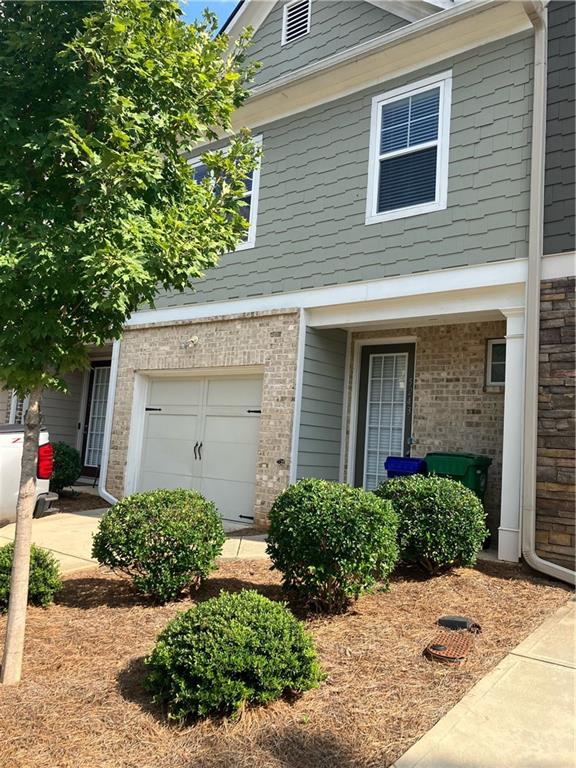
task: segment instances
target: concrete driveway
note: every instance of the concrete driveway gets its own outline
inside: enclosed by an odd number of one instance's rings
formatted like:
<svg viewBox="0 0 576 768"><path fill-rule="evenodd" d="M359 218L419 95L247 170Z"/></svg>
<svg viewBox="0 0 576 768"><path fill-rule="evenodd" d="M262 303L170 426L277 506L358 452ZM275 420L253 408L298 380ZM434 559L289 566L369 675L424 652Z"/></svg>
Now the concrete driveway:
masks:
<svg viewBox="0 0 576 768"><path fill-rule="evenodd" d="M68 573L97 565L96 561L91 558L92 536L97 530L99 519L106 510L102 509L73 513L60 513L33 520L32 531L32 542L52 551L58 560L63 573ZM15 525L11 524L0 529L0 545L14 540Z"/></svg>
<svg viewBox="0 0 576 768"><path fill-rule="evenodd" d="M99 563L91 558L92 538L98 527L99 519L107 509L97 509L73 513L60 513L33 520L32 539L34 543L52 551L58 560L63 573L69 573L87 568L93 567ZM228 537L224 545L222 557L228 559L240 558L245 559L258 559L266 557L264 535L254 535L242 536L241 531L228 531ZM0 545L10 542L14 539L15 525L11 524L0 528ZM225 529L233 526L225 525Z"/></svg>

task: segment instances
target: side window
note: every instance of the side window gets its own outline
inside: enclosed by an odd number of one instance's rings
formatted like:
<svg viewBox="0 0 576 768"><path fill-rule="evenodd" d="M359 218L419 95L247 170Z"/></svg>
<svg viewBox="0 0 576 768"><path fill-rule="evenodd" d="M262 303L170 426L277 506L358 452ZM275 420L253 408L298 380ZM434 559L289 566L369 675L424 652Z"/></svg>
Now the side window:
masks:
<svg viewBox="0 0 576 768"><path fill-rule="evenodd" d="M253 247L255 246L257 213L261 158L259 158L257 166L250 174L245 182L246 190L244 197L244 203L241 207L240 211L250 226L245 233L243 241L237 246L236 250L240 250ZM202 181L209 173L208 167L198 158L189 160L194 168L194 178L198 181ZM262 137L255 137L254 142L261 146L262 142Z"/></svg>
<svg viewBox="0 0 576 768"><path fill-rule="evenodd" d="M486 386L504 386L505 382L506 358L506 339L489 339L487 345Z"/></svg>
<svg viewBox="0 0 576 768"><path fill-rule="evenodd" d="M373 98L366 222L372 223L444 209L447 203L448 151L451 90L451 73L446 73Z"/></svg>

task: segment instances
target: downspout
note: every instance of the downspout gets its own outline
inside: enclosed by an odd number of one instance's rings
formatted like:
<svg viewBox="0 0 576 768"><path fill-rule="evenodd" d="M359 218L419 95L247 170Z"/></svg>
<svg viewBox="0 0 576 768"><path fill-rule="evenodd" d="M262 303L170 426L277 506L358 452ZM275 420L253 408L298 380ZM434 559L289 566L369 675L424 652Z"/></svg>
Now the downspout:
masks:
<svg viewBox="0 0 576 768"><path fill-rule="evenodd" d="M528 256L528 269L526 285L525 369L522 499L522 554L527 564L535 570L572 584L576 584L576 574L569 569L542 559L536 552L535 539L538 406L540 298L541 266L543 251L544 193L547 81L547 59L548 29L546 6L539 2L523 2L524 8L534 28L534 76L532 141L531 154L530 209Z"/></svg>
<svg viewBox="0 0 576 768"><path fill-rule="evenodd" d="M120 340L116 340L113 344L108 395L107 401L104 433L103 440L103 448L101 462L101 468L98 485L98 492L101 498L111 504L116 503L117 499L106 490L107 475L112 431L112 424L114 409L115 395L117 379L120 348Z"/></svg>

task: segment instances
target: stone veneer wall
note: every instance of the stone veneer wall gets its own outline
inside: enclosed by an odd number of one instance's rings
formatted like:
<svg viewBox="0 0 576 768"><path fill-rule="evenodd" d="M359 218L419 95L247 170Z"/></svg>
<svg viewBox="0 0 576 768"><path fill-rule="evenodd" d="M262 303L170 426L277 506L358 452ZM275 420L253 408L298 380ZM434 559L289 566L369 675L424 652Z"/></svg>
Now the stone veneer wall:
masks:
<svg viewBox="0 0 576 768"><path fill-rule="evenodd" d="M160 326L143 326L127 329L123 336L120 355L108 472L107 488L114 496L121 497L123 493L135 373L159 370L203 369L216 367L229 368L231 375L235 366L263 366L263 383L261 428L257 462L255 514L255 524L265 526L269 509L277 494L287 486L289 479L299 322L298 312L276 312L220 317ZM198 336L198 344L187 349L183 344L192 336ZM284 459L285 464L277 464L277 459Z"/></svg>
<svg viewBox="0 0 576 768"><path fill-rule="evenodd" d="M495 538L499 524L504 396L502 387L487 388L485 384L487 339L504 338L506 325L504 320L500 321L392 329L354 333L352 337L353 344L359 340L375 338L416 337L415 381L414 385L413 434L416 440L412 450L412 456L421 457L430 451L469 452L487 455L494 459L488 474L488 485L485 503L490 528ZM349 393L351 392L352 372L350 372ZM350 419L348 414L348 441Z"/></svg>
<svg viewBox="0 0 576 768"><path fill-rule="evenodd" d="M574 411L575 361L575 277L541 282L540 356L538 423L538 444L536 502L536 552L543 558L571 569L575 569L575 517L576 513L575 444L576 435Z"/></svg>

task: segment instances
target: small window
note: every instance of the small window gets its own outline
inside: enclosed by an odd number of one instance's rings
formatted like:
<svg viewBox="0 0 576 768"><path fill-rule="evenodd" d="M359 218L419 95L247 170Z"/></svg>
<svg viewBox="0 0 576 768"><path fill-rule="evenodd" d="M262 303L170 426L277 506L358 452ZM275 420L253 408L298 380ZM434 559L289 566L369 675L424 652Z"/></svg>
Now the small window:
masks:
<svg viewBox="0 0 576 768"><path fill-rule="evenodd" d="M506 343L505 339L492 339L488 340L487 351L486 382L487 386L504 386L505 382L506 356Z"/></svg>
<svg viewBox="0 0 576 768"><path fill-rule="evenodd" d="M409 216L446 208L447 202L448 150L451 80L451 73L444 73L425 81L373 98L368 194L366 224Z"/></svg>
<svg viewBox="0 0 576 768"><path fill-rule="evenodd" d="M256 167L245 180L246 192L244 196L244 203L240 208L240 212L249 224L248 228L245 233L243 241L235 248L238 250L254 247L256 234L256 225L260 171L260 158ZM194 177L196 181L201 181L208 176L209 171L206 165L202 163L198 157L190 161L194 168ZM262 137L256 137L253 142L261 146L262 141Z"/></svg>
<svg viewBox="0 0 576 768"><path fill-rule="evenodd" d="M284 45L292 42L308 34L310 30L311 4L311 0L295 0L284 5L283 14L282 37L281 44Z"/></svg>

